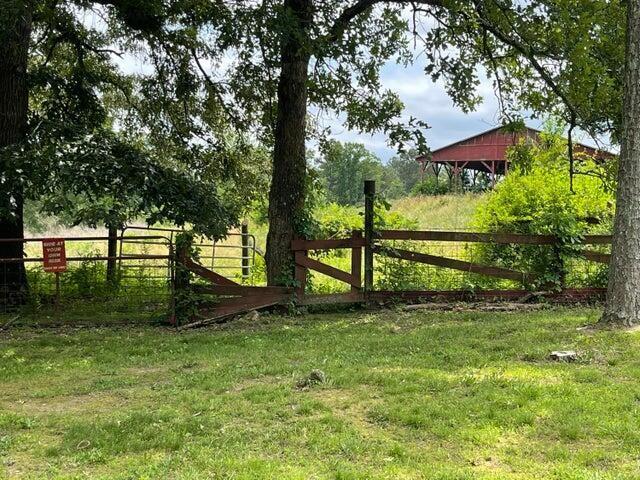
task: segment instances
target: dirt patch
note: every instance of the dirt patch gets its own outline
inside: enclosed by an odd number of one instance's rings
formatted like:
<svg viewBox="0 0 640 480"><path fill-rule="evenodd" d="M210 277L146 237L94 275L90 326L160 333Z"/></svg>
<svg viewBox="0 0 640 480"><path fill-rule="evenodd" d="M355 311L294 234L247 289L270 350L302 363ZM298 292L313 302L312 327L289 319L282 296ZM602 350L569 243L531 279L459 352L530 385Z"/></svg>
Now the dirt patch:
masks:
<svg viewBox="0 0 640 480"><path fill-rule="evenodd" d="M112 392L98 392L84 395L61 396L46 398L27 399L6 403L5 407L14 411L31 415L39 415L58 414L80 412L84 413L89 412L94 413L111 411L120 407L126 403L126 397Z"/></svg>
<svg viewBox="0 0 640 480"><path fill-rule="evenodd" d="M225 393L238 393L255 387L268 385L273 386L277 385L282 384L286 381L283 377L277 376L264 376L260 377L242 380L236 383L230 388Z"/></svg>

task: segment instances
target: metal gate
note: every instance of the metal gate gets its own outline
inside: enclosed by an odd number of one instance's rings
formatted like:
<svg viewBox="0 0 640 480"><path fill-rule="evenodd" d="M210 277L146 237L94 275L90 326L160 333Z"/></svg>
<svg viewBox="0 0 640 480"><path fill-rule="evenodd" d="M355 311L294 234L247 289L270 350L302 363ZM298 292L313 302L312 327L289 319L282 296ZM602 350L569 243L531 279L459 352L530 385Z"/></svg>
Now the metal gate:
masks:
<svg viewBox="0 0 640 480"><path fill-rule="evenodd" d="M238 279L245 283L250 283L256 262L256 255L262 255L261 251L257 248L255 236L249 233L247 225L243 224L240 232L228 232L224 240L216 241L206 237L196 237L195 246L200 250L199 263L209 269L218 271L224 277L230 279ZM119 245L119 265L121 278L126 278L141 275L143 271L149 278L161 278L172 279L172 267L168 261L164 264L138 266L122 260L141 253L160 252L169 256L173 254L176 235L184 231L179 229L156 227L127 226L121 230ZM155 240L146 240L139 237L142 232L166 236L167 242ZM131 233L132 238L128 238L127 232Z"/></svg>

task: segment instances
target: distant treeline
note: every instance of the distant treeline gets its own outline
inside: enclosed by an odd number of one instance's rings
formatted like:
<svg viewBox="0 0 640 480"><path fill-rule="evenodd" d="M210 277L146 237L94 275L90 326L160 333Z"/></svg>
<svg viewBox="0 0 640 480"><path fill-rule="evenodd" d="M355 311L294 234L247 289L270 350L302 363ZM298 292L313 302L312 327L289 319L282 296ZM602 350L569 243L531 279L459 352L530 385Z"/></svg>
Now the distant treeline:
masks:
<svg viewBox="0 0 640 480"><path fill-rule="evenodd" d="M443 168L437 177L431 168L421 174L419 164L415 160L418 155L417 151L411 150L398 154L385 163L362 144L331 140L322 145L319 155L312 161L318 170L320 178L327 200L343 205L355 205L363 202L364 198L362 185L365 180L376 180L376 190L386 198L391 199L414 195L439 195L449 193L454 186ZM468 190L472 187L470 179L465 174L458 185ZM486 182L482 182L473 187L484 189Z"/></svg>

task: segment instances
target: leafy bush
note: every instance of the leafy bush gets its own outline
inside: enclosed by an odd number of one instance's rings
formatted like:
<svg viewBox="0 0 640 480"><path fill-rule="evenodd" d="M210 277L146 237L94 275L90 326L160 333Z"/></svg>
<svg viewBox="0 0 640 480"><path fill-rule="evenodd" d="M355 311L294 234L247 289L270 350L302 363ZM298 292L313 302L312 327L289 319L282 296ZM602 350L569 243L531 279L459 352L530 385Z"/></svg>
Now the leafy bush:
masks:
<svg viewBox="0 0 640 480"><path fill-rule="evenodd" d="M435 176L430 176L415 184L411 191L412 195L444 195L450 191L449 184L445 182L438 180Z"/></svg>
<svg viewBox="0 0 640 480"><path fill-rule="evenodd" d="M610 231L613 215L613 197L598 176L604 169L591 159L583 156L579 160L573 182L573 194L570 189L569 165L566 143L559 136L544 132L538 145L520 145L510 151L511 169L509 174L495 189L477 211L472 226L481 231L529 234L544 234L558 236L558 246L495 245L485 244L476 247L476 252L483 261L489 264L513 268L538 275L537 285L564 284L569 274L568 262L579 258L581 236L590 233ZM599 271L594 275L601 278L603 274Z"/></svg>

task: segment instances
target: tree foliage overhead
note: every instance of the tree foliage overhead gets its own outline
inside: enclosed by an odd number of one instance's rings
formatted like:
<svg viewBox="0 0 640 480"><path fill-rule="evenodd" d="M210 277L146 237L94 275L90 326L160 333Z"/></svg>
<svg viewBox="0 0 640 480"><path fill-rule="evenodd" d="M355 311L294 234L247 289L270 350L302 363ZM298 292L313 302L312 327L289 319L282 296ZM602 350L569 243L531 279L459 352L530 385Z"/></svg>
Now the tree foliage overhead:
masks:
<svg viewBox="0 0 640 480"><path fill-rule="evenodd" d="M484 74L493 79L505 119L513 119L523 108L538 114L557 114L594 134L619 133L621 72L624 61L624 6L620 1L532 0L517 2L502 0L440 0L404 1L361 0L352 2L332 1L308 1L310 12L302 44L311 56L308 87L309 106L321 114L342 114L347 128L367 132L385 131L393 145L415 140L424 148L421 119L402 118L403 105L396 92L384 89L380 81L380 68L389 62L423 64L427 75L444 81L452 100L465 110L472 110L480 101L477 89ZM203 77L221 96L239 124L259 129L262 138L271 138L275 121L282 40L297 28L285 2L274 0L254 1L240 0L233 2L193 2L194 12L188 19L197 42L194 53L204 68ZM316 124L316 134L322 133L322 126Z"/></svg>
<svg viewBox="0 0 640 480"><path fill-rule="evenodd" d="M46 212L64 213L76 223L119 225L141 216L150 222L168 220L179 225L190 224L203 233L221 236L235 223L252 198L266 186L266 154L249 136L235 132L209 88L195 77L195 66L191 64L193 44L192 35L186 28L173 28L187 17L190 2L143 1L54 1L38 2L5 0L6 12L15 12L15 17L4 15L0 37L10 38L17 18L30 17L28 66L29 120L22 140L2 149L3 194L10 197L19 191L26 198L41 199ZM145 73L129 74L119 67L140 55L146 62ZM12 215L10 203L2 202L0 214L6 217Z"/></svg>

